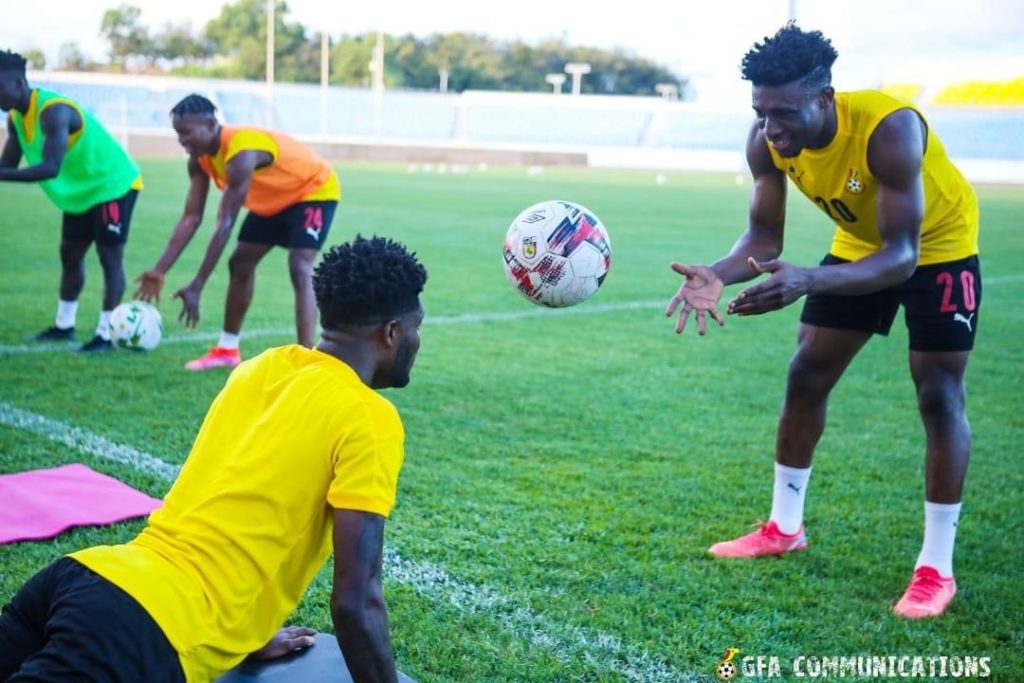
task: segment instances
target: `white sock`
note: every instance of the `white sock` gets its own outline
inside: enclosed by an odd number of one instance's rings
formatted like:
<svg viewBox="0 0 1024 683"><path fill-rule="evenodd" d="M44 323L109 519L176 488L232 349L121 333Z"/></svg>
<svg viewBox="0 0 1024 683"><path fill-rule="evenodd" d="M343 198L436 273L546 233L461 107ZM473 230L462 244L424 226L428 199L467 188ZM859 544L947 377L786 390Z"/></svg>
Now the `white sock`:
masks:
<svg viewBox="0 0 1024 683"><path fill-rule="evenodd" d="M240 334L233 334L222 330L218 344L218 348L231 349L238 349L240 341Z"/></svg>
<svg viewBox="0 0 1024 683"><path fill-rule="evenodd" d="M776 463L772 507L770 521L774 521L782 533L790 535L797 533L803 523L803 512L807 486L812 468L793 468Z"/></svg>
<svg viewBox="0 0 1024 683"><path fill-rule="evenodd" d="M925 524L923 545L915 566L915 570L922 566L930 566L937 570L942 577L949 577L953 576L952 560L958 520L961 508L961 503L953 504L946 504L934 503L925 501Z"/></svg>
<svg viewBox="0 0 1024 683"><path fill-rule="evenodd" d="M76 323L78 305L78 301L71 301L59 300L55 322L56 327L62 329L66 329L74 327Z"/></svg>
<svg viewBox="0 0 1024 683"><path fill-rule="evenodd" d="M103 339L109 341L110 339L110 319L112 311L101 311L96 331L96 335L100 336Z"/></svg>

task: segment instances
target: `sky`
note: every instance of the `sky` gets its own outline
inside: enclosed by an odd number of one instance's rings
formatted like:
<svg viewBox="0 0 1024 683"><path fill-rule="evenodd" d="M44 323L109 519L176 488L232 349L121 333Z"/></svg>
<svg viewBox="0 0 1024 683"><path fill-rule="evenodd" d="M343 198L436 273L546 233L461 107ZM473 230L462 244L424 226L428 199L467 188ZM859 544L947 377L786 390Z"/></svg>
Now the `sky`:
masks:
<svg viewBox="0 0 1024 683"><path fill-rule="evenodd" d="M832 81L841 90L899 82L937 83L968 79L997 79L1024 76L1024 3L1019 0L931 0L927 3L910 0L628 0L617 2L570 0L515 0L508 2L453 0L364 0L360 3L321 0L289 0L290 17L314 31L326 30L332 36L378 30L394 34L411 33L418 36L457 31L481 33L499 39L537 42L545 38L564 38L569 44L621 49L667 66L678 74L727 89L743 85L738 76L738 61L753 42L773 32L787 20L792 7L802 28L823 30L840 52ZM197 30L220 12L221 0L48 0L42 13L27 2L6 1L5 21L0 24L0 49L43 49L50 64L55 63L60 44L76 41L87 55L102 59L107 48L98 31L103 11L124 2L141 8L141 23L157 29L168 23L189 23Z"/></svg>

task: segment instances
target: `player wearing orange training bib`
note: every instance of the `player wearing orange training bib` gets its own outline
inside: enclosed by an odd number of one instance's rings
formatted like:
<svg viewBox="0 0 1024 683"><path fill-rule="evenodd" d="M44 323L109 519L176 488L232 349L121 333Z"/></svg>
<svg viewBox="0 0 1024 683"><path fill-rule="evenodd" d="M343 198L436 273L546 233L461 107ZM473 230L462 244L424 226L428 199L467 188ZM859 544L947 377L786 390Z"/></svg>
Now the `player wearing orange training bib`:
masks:
<svg viewBox="0 0 1024 683"><path fill-rule="evenodd" d="M311 276L314 260L326 239L341 192L338 178L332 167L302 144L282 133L245 126L222 125L215 116L216 108L207 98L194 94L183 99L171 110L172 122L180 143L189 154L188 169L190 184L183 215L178 222L164 252L154 267L141 275L138 296L145 300L158 300L165 276L196 232L201 222L211 180L223 193L217 216L217 225L199 269L192 281L173 295L184 304L180 317L189 327L198 324L201 292L225 247L238 214L243 206L249 210L240 230L237 246L229 258L230 279L226 298L223 329L218 344L205 355L186 364L188 370L204 370L217 367L235 367L241 360L239 349L241 326L253 297L256 265L276 245L289 250L289 271L295 296L295 310L298 344L309 347L313 343L316 321Z"/></svg>

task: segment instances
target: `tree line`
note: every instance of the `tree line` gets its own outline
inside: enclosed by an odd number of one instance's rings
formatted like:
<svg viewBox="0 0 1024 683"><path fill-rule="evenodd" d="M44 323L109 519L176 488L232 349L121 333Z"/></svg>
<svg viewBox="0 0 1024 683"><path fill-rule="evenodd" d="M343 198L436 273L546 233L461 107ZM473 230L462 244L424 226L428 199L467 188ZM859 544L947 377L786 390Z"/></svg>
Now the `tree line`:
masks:
<svg viewBox="0 0 1024 683"><path fill-rule="evenodd" d="M553 39L534 45L521 41L499 41L473 33L440 33L421 38L411 35L383 35L384 84L388 87L438 90L443 71L448 89L457 92L469 89L517 91L550 91L545 76L562 72L567 62L587 62L592 70L582 81L582 92L595 94L654 95L656 83L684 84L685 79L656 63L623 51L566 45L565 40ZM266 75L266 0L234 0L199 31L184 23L153 30L143 24L140 9L126 3L104 12L99 32L109 43L108 63L91 64L73 42L61 47L57 68L76 70L110 70L260 80ZM320 82L321 35L290 19L286 0L276 0L274 60L275 79L286 82ZM343 35L329 42L329 76L331 85L368 86L377 34ZM45 68L45 57L39 50L27 50L24 54L33 68Z"/></svg>

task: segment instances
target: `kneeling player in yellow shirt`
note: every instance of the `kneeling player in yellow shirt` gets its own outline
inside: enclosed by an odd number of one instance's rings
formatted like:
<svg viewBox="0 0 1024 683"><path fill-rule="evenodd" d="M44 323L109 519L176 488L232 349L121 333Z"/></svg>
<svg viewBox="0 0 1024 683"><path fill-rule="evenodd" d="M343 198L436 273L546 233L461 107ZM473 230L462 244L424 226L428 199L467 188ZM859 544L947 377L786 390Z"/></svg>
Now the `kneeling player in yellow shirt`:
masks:
<svg viewBox="0 0 1024 683"><path fill-rule="evenodd" d="M403 462L403 427L395 407L374 389L406 386L420 345L418 329L424 316L419 299L427 272L403 246L386 238L357 239L328 251L312 279L323 331L316 349L295 345L271 349L237 367L211 406L175 483L140 535L124 545L91 547L57 560L26 583L0 615L0 681L19 674L31 680L79 679L160 682L211 681L255 652L274 655L313 644L309 630L278 631L334 549L334 582L330 607L340 648L355 681L396 681L381 579L384 523L395 502L398 475Z"/></svg>

